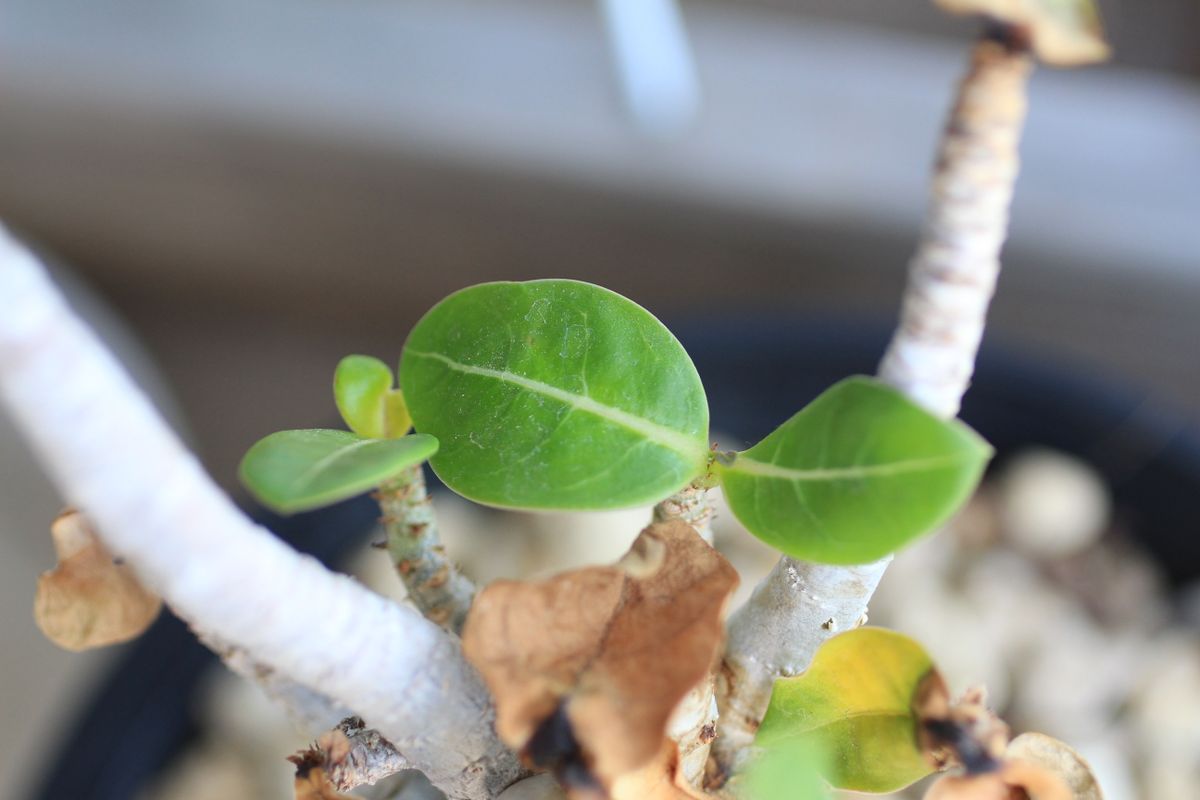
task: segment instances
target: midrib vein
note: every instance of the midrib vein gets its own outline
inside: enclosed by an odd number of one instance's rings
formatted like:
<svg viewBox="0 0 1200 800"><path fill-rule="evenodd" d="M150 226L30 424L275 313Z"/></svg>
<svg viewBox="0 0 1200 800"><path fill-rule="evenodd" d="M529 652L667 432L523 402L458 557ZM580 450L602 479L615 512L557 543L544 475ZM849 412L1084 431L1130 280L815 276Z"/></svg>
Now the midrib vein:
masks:
<svg viewBox="0 0 1200 800"><path fill-rule="evenodd" d="M517 386L563 403L579 411L588 413L635 432L660 445L676 452L689 459L702 460L706 450L701 442L680 432L658 424L618 408L600 403L588 397L576 394L545 383L506 371L465 364L438 353L408 350L408 355L440 361L454 371L491 378Z"/></svg>
<svg viewBox="0 0 1200 800"><path fill-rule="evenodd" d="M740 454L727 469L734 472L764 477L796 481L813 481L883 477L953 465L963 460L965 456L955 454L879 464L842 467L799 469L758 461Z"/></svg>
<svg viewBox="0 0 1200 800"><path fill-rule="evenodd" d="M334 451L316 462L296 478L295 484L299 490L307 489L313 480L325 469L352 452L371 444L377 440L366 439L353 443Z"/></svg>

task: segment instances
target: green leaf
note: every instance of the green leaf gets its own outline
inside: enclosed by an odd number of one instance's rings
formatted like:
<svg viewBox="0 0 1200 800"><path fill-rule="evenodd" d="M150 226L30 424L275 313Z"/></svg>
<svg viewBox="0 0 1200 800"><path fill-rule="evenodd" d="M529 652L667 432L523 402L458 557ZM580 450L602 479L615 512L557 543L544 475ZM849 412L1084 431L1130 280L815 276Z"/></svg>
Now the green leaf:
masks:
<svg viewBox="0 0 1200 800"><path fill-rule="evenodd" d="M864 563L884 556L945 521L972 494L993 451L981 438L961 422L940 420L883 383L858 376L839 382L749 450L734 455L731 461L717 462L717 470L733 514L756 536L790 556L820 563L843 564Z"/></svg>
<svg viewBox="0 0 1200 800"><path fill-rule="evenodd" d="M263 505L285 514L314 509L363 493L430 457L437 449L437 439L427 435L415 434L396 439L370 439L346 431L313 429L284 431L269 435L252 446L243 459L239 472L242 482Z"/></svg>
<svg viewBox="0 0 1200 800"><path fill-rule="evenodd" d="M829 787L822 775L828 773L828 761L813 743L790 739L765 748L747 767L743 777L735 779L740 785L735 795L751 800L830 800Z"/></svg>
<svg viewBox="0 0 1200 800"><path fill-rule="evenodd" d="M864 627L835 636L822 645L808 670L798 677L777 679L769 705L755 742L768 748L789 741L830 754L826 777L835 788L871 792L893 792L934 771L918 747L913 699L923 679L933 671L933 664L921 646L906 636L880 628Z"/></svg>
<svg viewBox="0 0 1200 800"><path fill-rule="evenodd" d="M384 362L370 356L353 355L342 358L334 374L334 395L339 412L349 428L361 436L372 438L397 438L404 435L412 425L401 391L393 388L394 380L392 371Z"/></svg>
<svg viewBox="0 0 1200 800"><path fill-rule="evenodd" d="M570 280L542 280L523 283L489 283L459 291L438 304L414 328L405 346L398 374L417 430L437 436L442 446L430 464L451 489L474 501L504 507L576 509L605 509L651 503L666 497L706 469L708 405L698 375L682 346L658 320L635 303L600 287Z"/></svg>

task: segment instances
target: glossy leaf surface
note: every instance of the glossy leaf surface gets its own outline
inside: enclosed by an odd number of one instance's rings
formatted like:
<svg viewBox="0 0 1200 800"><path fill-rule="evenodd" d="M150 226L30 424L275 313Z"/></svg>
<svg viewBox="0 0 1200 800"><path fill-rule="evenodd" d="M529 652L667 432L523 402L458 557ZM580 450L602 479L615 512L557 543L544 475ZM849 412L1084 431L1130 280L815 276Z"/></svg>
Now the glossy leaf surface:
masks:
<svg viewBox="0 0 1200 800"><path fill-rule="evenodd" d="M369 356L351 355L342 359L335 372L334 393L338 410L349 428L360 436L371 438L396 438L405 434L411 428L411 421L401 392L394 388L394 377L390 368L380 360Z"/></svg>
<svg viewBox="0 0 1200 800"><path fill-rule="evenodd" d="M442 447L430 464L448 486L471 500L503 507L582 509L617 508L658 501L701 473L707 462L708 407L698 374L682 346L659 321L635 303L600 287L569 280L543 280L524 283L487 283L454 293L431 310L413 329L402 356L399 378L417 430L437 436Z"/></svg>
<svg viewBox="0 0 1200 800"><path fill-rule="evenodd" d="M859 791L884 792L899 790L933 771L917 744L913 697L922 681L933 669L932 662L920 645L901 634L878 628L864 627L835 636L821 647L808 670L798 677L777 679L766 715L757 735L757 744L773 747L790 740L830 755L826 777L837 788Z"/></svg>
<svg viewBox="0 0 1200 800"><path fill-rule="evenodd" d="M718 473L733 514L756 536L790 556L816 562L838 564L865 563L882 557L944 522L968 498L979 481L992 449L965 424L936 418L892 388L870 378L856 377L837 383L751 449L734 455L732 463L718 464Z"/></svg>
<svg viewBox="0 0 1200 800"><path fill-rule="evenodd" d="M402 471L427 459L437 450L437 440L431 436L415 434L396 439L369 439L346 431L313 429L284 431L269 435L252 446L243 459L239 473L242 482L263 505L282 513L293 513L317 508L352 497L374 488Z"/></svg>

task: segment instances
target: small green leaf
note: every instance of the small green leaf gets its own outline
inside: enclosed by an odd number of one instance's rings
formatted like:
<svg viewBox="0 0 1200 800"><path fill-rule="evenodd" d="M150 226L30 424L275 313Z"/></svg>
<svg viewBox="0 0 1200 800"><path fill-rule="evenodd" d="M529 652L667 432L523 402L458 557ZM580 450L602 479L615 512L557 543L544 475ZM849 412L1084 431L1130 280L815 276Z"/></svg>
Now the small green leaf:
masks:
<svg viewBox="0 0 1200 800"><path fill-rule="evenodd" d="M342 359L334 374L334 395L339 412L350 429L361 436L372 438L397 438L405 434L412 425L402 393L394 387L393 371L383 362L370 356L352 355Z"/></svg>
<svg viewBox="0 0 1200 800"><path fill-rule="evenodd" d="M762 753L748 765L742 777L734 779L739 785L734 794L747 800L829 800L831 794L827 782L821 775L828 773L828 761L814 744L796 739L788 739L764 748Z"/></svg>
<svg viewBox="0 0 1200 800"><path fill-rule="evenodd" d="M405 346L398 374L417 429L438 437L442 447L430 465L451 489L474 501L504 507L579 509L617 508L658 501L699 475L706 467L708 408L698 374L682 346L658 320L635 303L600 287L571 280L542 280L523 283L489 283L459 291L438 304L416 325Z"/></svg>
<svg viewBox="0 0 1200 800"><path fill-rule="evenodd" d="M826 777L835 788L871 792L892 792L904 787L934 771L918 747L913 699L923 679L935 668L922 647L906 636L880 628L864 627L832 637L819 649L810 667L801 676L776 680L770 703L755 742L767 748L791 741L831 755Z"/></svg>
<svg viewBox="0 0 1200 800"><path fill-rule="evenodd" d="M370 439L344 431L315 429L277 432L266 437L251 447L243 459L239 473L242 482L263 505L286 514L322 507L370 490L409 467L419 464L437 451L437 440L429 435L415 434L396 439Z"/></svg>
<svg viewBox="0 0 1200 800"><path fill-rule="evenodd" d="M820 563L843 564L863 563L883 557L944 522L971 495L992 452L987 443L963 423L936 418L892 388L870 378L856 377L839 382L753 447L716 466L732 512L754 535L790 556Z"/></svg>

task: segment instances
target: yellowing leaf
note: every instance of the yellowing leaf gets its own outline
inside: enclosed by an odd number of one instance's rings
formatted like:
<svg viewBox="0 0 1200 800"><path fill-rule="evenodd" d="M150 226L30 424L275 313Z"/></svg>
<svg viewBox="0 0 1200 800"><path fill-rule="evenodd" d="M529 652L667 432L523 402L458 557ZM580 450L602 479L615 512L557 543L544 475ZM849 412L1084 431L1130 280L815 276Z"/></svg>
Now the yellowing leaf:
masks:
<svg viewBox="0 0 1200 800"><path fill-rule="evenodd" d="M900 634L879 628L865 627L834 636L820 648L808 670L798 677L777 679L768 709L757 736L757 743L767 747L795 739L830 756L830 765L825 777L837 788L874 792L896 791L933 771L918 742L916 716L912 707L919 688L935 667L918 643Z"/></svg>
<svg viewBox="0 0 1200 800"><path fill-rule="evenodd" d="M494 583L479 593L463 630L465 656L479 669L496 700L498 735L534 766L554 767L561 781L578 790L613 786L614 781L651 763L662 752L668 716L689 690L708 674L719 654L723 637L722 610L738 579L733 568L685 523L674 521L648 526L618 565L575 570L542 581Z"/></svg>
<svg viewBox="0 0 1200 800"><path fill-rule="evenodd" d="M38 581L34 609L35 620L46 637L64 649L78 651L123 642L141 634L157 616L161 608L161 599L142 587L128 566L118 562L97 537L81 513L68 510L53 521L51 531L59 563L55 569L42 574Z"/></svg>

